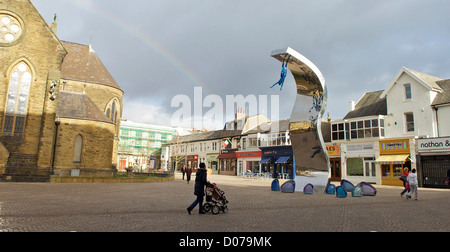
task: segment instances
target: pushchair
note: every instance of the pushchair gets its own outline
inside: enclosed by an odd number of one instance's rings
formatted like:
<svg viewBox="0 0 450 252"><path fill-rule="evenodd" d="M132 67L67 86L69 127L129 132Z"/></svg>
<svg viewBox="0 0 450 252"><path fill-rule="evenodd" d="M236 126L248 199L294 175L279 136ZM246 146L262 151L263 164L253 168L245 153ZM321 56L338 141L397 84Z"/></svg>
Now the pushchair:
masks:
<svg viewBox="0 0 450 252"><path fill-rule="evenodd" d="M216 215L221 211L226 214L228 211L228 206L227 208L228 201L225 196L225 192L220 189L215 185L217 184L211 184L206 187L206 202L203 207L204 211L207 212L211 211L214 215Z"/></svg>

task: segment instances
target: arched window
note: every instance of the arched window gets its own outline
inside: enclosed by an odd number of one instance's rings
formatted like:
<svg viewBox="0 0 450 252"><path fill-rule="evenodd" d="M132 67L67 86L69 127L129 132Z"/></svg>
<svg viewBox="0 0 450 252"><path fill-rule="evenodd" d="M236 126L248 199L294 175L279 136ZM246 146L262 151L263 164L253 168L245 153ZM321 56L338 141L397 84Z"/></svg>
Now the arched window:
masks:
<svg viewBox="0 0 450 252"><path fill-rule="evenodd" d="M25 121L27 114L29 95L32 77L30 67L24 62L19 62L16 66L12 68L9 79L8 92L7 94L6 107L3 128L3 134L9 134L22 135L24 131L25 125Z"/></svg>
<svg viewBox="0 0 450 252"><path fill-rule="evenodd" d="M106 108L106 115L113 123L117 123L117 122L119 115L119 107L120 105L116 98L110 101L110 102Z"/></svg>
<svg viewBox="0 0 450 252"><path fill-rule="evenodd" d="M82 149L83 145L83 137L80 135L78 135L75 140L74 152L74 156L73 163L76 164L81 164Z"/></svg>

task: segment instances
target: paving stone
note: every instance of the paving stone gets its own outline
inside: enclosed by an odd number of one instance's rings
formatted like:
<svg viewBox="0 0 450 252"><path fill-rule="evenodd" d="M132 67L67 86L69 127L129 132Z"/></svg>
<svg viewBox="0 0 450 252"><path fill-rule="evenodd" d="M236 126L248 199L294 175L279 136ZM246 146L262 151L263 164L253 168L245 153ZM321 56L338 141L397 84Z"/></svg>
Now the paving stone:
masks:
<svg viewBox="0 0 450 252"><path fill-rule="evenodd" d="M238 177L212 175L209 179L221 188L229 201L229 213L199 215L197 208L189 216L186 209L194 199L194 180L188 185L178 174L175 181L155 183L107 184L0 183L0 232L68 232L72 231L85 232L262 232L297 232L324 231L328 232L369 231L391 232L404 231L437 231L450 232L450 216L447 211L450 207L450 190L427 189L419 188L419 201L409 200L400 197L401 187L376 186L378 192L376 197L350 197L343 199L320 193L309 195L297 192L292 194L270 191L271 180L242 179Z"/></svg>

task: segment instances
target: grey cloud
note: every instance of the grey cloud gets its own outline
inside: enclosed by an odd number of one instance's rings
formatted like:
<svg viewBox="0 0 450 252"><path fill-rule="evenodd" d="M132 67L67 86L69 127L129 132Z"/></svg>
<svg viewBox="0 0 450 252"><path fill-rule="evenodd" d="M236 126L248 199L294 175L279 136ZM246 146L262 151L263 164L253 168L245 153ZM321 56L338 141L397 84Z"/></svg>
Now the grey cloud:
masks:
<svg viewBox="0 0 450 252"><path fill-rule="evenodd" d="M449 5L447 0L398 0L394 1L328 0L303 1L285 0L274 1L262 0L190 0L158 0L146 1L130 0L125 2L116 0L86 0L110 15L115 20L109 20L100 14L71 4L72 1L36 0L32 2L49 23L54 13L58 13L58 34L61 39L88 44L92 40L94 48L124 91L126 100L141 101L160 107L167 114L174 113L169 101L178 94L192 95L194 83L176 64L159 51L125 28L131 26L145 34L168 52L202 83L207 94L227 95L264 95L281 94L281 118L289 118L294 98L288 90L294 85L292 76L288 76L285 92L269 88L279 77L281 64L270 57L270 51L289 46L303 54L317 65L325 76L329 89L328 110L333 118L340 119L346 114L349 100L357 100L366 92L384 89L403 66L443 78L450 78L450 60L447 53L450 49ZM116 21L124 21L124 26L117 25Z"/></svg>

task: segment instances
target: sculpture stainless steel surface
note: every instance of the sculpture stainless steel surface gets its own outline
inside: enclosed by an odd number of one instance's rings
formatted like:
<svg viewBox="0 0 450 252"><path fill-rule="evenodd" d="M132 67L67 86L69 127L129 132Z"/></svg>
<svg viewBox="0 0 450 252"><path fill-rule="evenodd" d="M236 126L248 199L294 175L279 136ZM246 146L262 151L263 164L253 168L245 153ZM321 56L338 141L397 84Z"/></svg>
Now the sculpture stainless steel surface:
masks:
<svg viewBox="0 0 450 252"><path fill-rule="evenodd" d="M289 69L293 75L296 83L297 92L296 101L290 119L290 137L294 155L295 174L295 179L297 186L297 191L302 191L305 186L310 183L317 189L326 186L330 177L330 164L321 130L322 117L326 109L327 97L327 90L324 77L318 68L312 62L302 55L291 48L277 50L272 52L272 56L283 63L283 70ZM282 77L280 87L284 85L283 72Z"/></svg>

